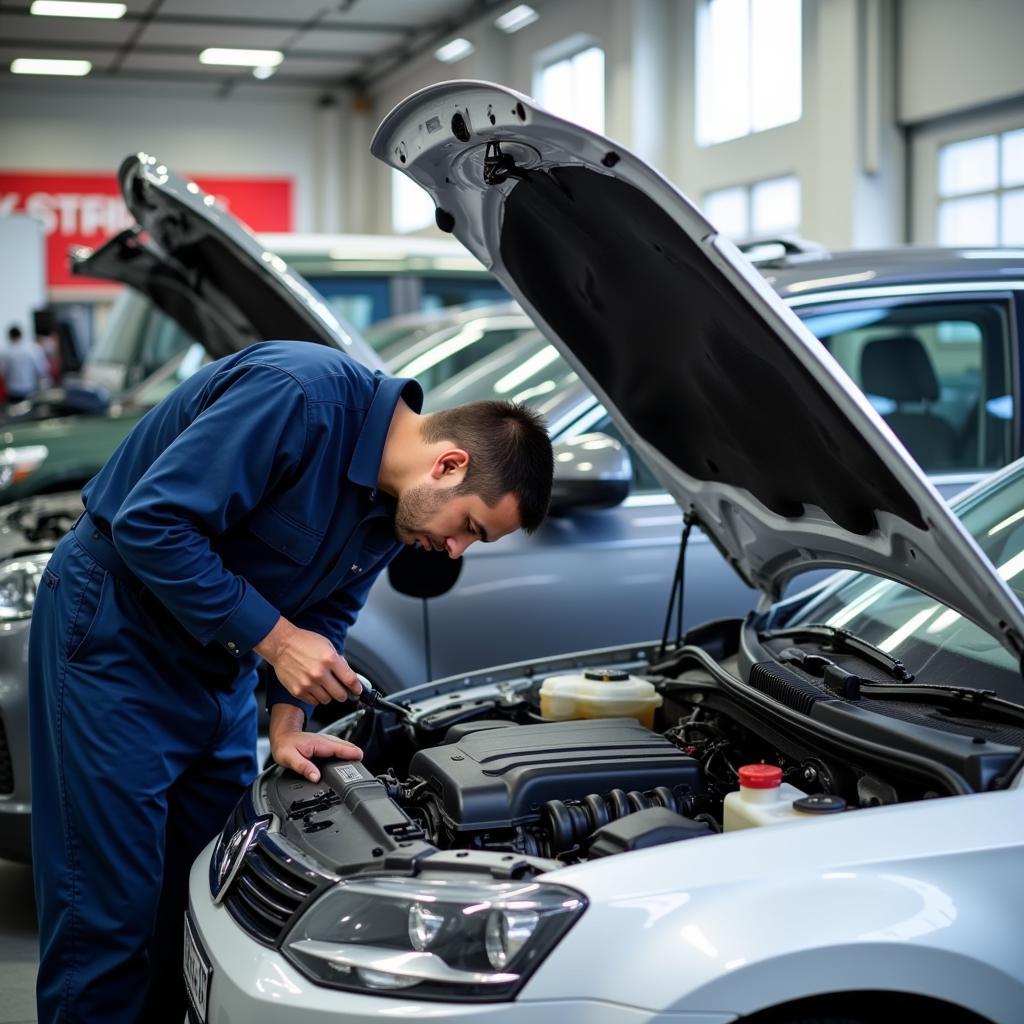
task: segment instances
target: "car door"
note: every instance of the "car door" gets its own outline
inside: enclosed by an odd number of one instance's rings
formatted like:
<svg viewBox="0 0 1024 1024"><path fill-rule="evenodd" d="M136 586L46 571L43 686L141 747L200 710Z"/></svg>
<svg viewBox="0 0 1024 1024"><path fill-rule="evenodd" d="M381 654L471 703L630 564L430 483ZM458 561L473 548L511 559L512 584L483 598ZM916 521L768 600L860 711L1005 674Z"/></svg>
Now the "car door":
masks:
<svg viewBox="0 0 1024 1024"><path fill-rule="evenodd" d="M947 499L1020 454L1015 315L1010 292L970 292L961 285L934 285L885 289L884 296L868 288L862 296L852 290L840 301L820 302L806 296L793 301L798 313L858 385Z"/></svg>

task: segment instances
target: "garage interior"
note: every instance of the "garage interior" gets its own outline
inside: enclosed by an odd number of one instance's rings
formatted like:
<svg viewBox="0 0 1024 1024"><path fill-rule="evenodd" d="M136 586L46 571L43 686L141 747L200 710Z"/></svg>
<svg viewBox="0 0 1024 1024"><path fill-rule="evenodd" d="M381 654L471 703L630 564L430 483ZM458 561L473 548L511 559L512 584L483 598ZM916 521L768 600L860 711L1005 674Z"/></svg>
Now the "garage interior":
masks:
<svg viewBox="0 0 1024 1024"><path fill-rule="evenodd" d="M109 326L120 286L66 270L69 246L97 246L127 225L114 177L125 156L143 153L227 199L228 207L257 232L296 236L331 235L379 236L412 246L449 245L429 197L405 175L371 156L370 140L391 109L422 88L458 79L493 82L533 97L538 105L607 137L657 170L730 240L812 253L912 246L1024 249L1024 73L1018 50L1024 34L1024 5L1017 0L577 0L474 0L141 0L124 0L122 16L48 16L27 0L0 0L0 220L17 214L40 222L41 291L35 301L71 328L80 354L93 350ZM34 985L38 958L31 866L0 859L0 1024L36 1022ZM31 310L18 302L28 286L15 272L16 250L4 244L3 328L18 323L32 336ZM341 298L332 308L365 328L373 317ZM413 313L419 296L398 289L393 312ZM972 435L968 442L989 457L997 442ZM24 61L78 62L48 73ZM833 271L838 286L872 271ZM990 404L1011 387L992 378ZM217 47L258 52L247 56L216 55ZM894 324L888 334L912 334L914 327ZM991 404L988 424L1007 419ZM879 391L893 406L904 397Z"/></svg>

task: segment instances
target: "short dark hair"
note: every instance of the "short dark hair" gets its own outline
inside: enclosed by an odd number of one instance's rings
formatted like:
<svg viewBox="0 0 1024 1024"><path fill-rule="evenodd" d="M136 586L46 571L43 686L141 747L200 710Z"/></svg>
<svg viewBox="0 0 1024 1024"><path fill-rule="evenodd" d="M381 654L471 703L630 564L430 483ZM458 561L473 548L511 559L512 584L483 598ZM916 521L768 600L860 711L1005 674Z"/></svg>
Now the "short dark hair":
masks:
<svg viewBox="0 0 1024 1024"><path fill-rule="evenodd" d="M426 415L420 430L425 441L431 443L446 440L467 451L470 457L465 479L458 489L461 493L477 493L488 506L493 507L509 492L517 499L523 531L531 533L539 527L547 513L551 495L554 465L552 448L543 417L523 404L484 399Z"/></svg>
<svg viewBox="0 0 1024 1024"><path fill-rule="evenodd" d="M16 324L9 326L8 333L8 339L12 341L20 340L22 336L22 329Z"/></svg>

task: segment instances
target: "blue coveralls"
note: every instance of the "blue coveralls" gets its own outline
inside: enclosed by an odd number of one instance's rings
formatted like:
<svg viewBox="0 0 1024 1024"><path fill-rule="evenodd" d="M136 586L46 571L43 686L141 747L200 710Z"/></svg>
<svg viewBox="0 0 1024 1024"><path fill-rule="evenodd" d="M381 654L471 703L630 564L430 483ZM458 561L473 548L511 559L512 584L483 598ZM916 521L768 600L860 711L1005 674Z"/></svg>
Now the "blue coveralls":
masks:
<svg viewBox="0 0 1024 1024"><path fill-rule="evenodd" d="M57 547L44 573L31 625L29 674L33 802L32 841L41 953L37 990L39 1022L181 1022L186 1005L180 970L188 868L255 775L256 710L253 689L258 658L252 650L282 615L331 639L339 651L375 577L400 549L393 527L394 500L376 491L382 448L400 396L417 412L423 399L417 383L372 373L344 354L306 342L257 344L199 370L145 416L83 492L86 514ZM297 702L273 679L269 701Z"/></svg>

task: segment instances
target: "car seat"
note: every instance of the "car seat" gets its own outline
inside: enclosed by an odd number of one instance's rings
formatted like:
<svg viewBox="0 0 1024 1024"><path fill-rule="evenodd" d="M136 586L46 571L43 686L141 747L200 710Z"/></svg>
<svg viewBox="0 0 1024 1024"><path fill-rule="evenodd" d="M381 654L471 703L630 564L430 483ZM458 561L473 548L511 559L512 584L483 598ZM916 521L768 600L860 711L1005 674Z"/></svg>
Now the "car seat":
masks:
<svg viewBox="0 0 1024 1024"><path fill-rule="evenodd" d="M885 420L922 467L929 470L950 468L956 465L957 442L956 433L949 422L933 412L930 407L939 397L939 383L931 360L921 341L915 335L895 335L870 341L863 347L860 365L861 387L866 394L886 398L895 403L895 411L882 414Z"/></svg>

